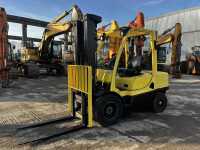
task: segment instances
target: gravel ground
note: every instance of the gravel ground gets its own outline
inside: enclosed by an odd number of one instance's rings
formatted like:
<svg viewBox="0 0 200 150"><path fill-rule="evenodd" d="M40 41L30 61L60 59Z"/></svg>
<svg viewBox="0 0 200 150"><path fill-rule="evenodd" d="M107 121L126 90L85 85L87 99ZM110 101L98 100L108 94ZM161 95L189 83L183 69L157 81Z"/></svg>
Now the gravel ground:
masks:
<svg viewBox="0 0 200 150"><path fill-rule="evenodd" d="M200 77L184 76L183 79L175 80L171 81L170 89L167 93L169 104L165 112L157 114L142 111L133 111L128 115L121 119L120 123L107 128L100 127L97 123L93 129L86 129L82 130L43 142L39 144L32 144L20 146L16 144L17 137L13 134L16 128L25 123L35 122L43 120L47 120L58 116L66 111L67 84L65 77L42 77L38 79L29 79L21 78L17 80L7 89L0 89L0 149L20 149L53 150L57 149L61 150L72 149L109 149L151 150L165 149L168 150L175 149L179 150L186 149L191 150L200 149Z"/></svg>

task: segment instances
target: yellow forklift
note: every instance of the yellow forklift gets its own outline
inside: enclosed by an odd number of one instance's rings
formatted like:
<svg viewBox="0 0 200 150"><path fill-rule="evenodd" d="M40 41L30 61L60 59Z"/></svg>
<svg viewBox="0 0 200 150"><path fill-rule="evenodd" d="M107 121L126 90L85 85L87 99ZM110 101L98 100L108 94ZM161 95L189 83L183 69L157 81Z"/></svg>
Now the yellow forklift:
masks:
<svg viewBox="0 0 200 150"><path fill-rule="evenodd" d="M59 114L59 117L43 121L32 123L24 123L19 126L16 130L15 134L18 144L20 145L24 144L41 142L70 132L89 127L93 127L93 119L91 111L92 111L92 98L90 94L92 93L92 77L92 72L91 67L83 66L84 70L80 68L82 72L87 78L78 81L85 81L83 85L85 89L81 91L74 92L74 88L71 92L71 87L69 87L69 98L67 108L67 112L63 110L63 114ZM101 17L91 14L87 14L83 15L81 19L77 19L77 13L73 14L72 10L72 17L64 24L69 25L70 30L66 30L72 33L69 35L73 37L70 43L69 43L74 54L74 59L76 63L82 65L93 64L93 58L95 58L95 52L97 48L97 41L96 37L97 33L96 31L97 25L101 20ZM82 99L81 97L78 104L78 100L74 101L76 95L81 95ZM71 76L68 79L71 84ZM71 95L73 99L73 103L70 97ZM57 21L58 20L63 17L58 17ZM76 75L76 77L77 81L79 80ZM87 93L89 94L87 99ZM65 16L64 14L60 16ZM89 53L90 59L88 56ZM81 76L79 73L79 77Z"/></svg>
<svg viewBox="0 0 200 150"><path fill-rule="evenodd" d="M101 21L101 17L90 14L85 14L83 20L74 22L74 25L72 30L74 35L76 34L74 42L75 54L75 65L68 65L68 87L67 114L62 118L56 118L52 120L22 126L16 131L18 132L23 131L17 135L19 135L18 140L23 139L18 144L23 144L35 142L39 142L81 129L93 127L93 118L103 126L108 126L117 122L121 117L126 106L130 105L135 99L139 97L143 99L152 106L152 110L156 113L164 111L167 105L167 98L165 93L169 86L168 79L168 73L157 71L157 57L155 33L154 31L143 29L133 29L126 27L121 28L121 33L123 37L120 47L116 56L111 59L109 65L102 66L98 66L96 53L97 51L97 35L96 30L97 24ZM139 40L143 39L145 44L145 48L148 48L152 55L152 68L149 70L145 70L138 59L137 54L136 45ZM34 131L35 137L31 136ZM48 130L48 132L43 132Z"/></svg>
<svg viewBox="0 0 200 150"><path fill-rule="evenodd" d="M76 96L72 96L73 94L80 93L84 94L85 92L88 96L88 113L90 124L92 124L92 115L94 114L94 119L104 126L112 125L118 121L122 114L126 106L130 104L138 97L145 99L147 103L151 102L152 110L156 113L160 113L166 108L167 104L167 98L165 93L169 86L168 79L168 73L157 71L157 55L155 33L154 31L143 29L136 29L138 30L130 29L124 31L127 32L122 41L121 45L115 58L113 60L115 61L107 68L98 68L95 62L91 64L92 56L85 57L85 61L90 60L89 64L83 65L75 65L69 66L68 75L68 97L69 109L73 111L72 103L76 103ZM137 57L135 53L134 55L135 48L134 44L136 44L139 37L144 39L146 45L151 52L152 56L152 66L151 70L144 70L142 67L140 62L137 62ZM87 70L93 73L87 73ZM123 58L127 56L129 58ZM97 61L93 59L94 62Z"/></svg>

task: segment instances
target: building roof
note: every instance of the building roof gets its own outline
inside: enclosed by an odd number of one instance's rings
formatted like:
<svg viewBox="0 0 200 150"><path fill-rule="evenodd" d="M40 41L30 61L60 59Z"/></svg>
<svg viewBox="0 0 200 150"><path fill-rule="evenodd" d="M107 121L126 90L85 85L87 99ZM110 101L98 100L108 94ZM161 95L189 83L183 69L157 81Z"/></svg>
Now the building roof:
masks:
<svg viewBox="0 0 200 150"><path fill-rule="evenodd" d="M146 19L145 21L153 20L154 19L158 19L164 17L173 15L182 13L187 12L194 11L195 10L199 11L200 10L200 6L196 7L194 7L180 10L176 11L163 14L157 17L151 17Z"/></svg>
<svg viewBox="0 0 200 150"><path fill-rule="evenodd" d="M166 29L173 27L176 23L181 23L182 27L182 57L185 57L185 54L191 52L191 48L196 45L200 45L200 7L195 7L193 8L185 9L174 12L169 13L156 17L150 18L145 20L145 28L155 30L157 30L159 34L163 33Z"/></svg>

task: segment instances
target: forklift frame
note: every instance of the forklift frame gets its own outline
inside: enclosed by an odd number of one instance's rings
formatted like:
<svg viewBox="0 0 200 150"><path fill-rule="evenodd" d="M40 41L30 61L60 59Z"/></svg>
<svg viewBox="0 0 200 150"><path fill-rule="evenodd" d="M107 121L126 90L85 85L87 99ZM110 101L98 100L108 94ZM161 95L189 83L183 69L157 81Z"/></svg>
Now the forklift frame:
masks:
<svg viewBox="0 0 200 150"><path fill-rule="evenodd" d="M138 36L149 35L150 39L150 47L152 55L152 82L155 82L157 73L157 52L156 50L154 40L155 42L155 32L151 30L145 29L139 29L135 30L130 30L127 34L123 39L120 47L118 51L118 52L114 66L112 73L111 83L110 90L112 92L118 93L120 96L124 96L128 95L133 96L141 93L141 91L138 91L140 93L137 93L137 91L125 91L120 91L120 90L116 88L116 76L120 58L124 49L122 48L125 48L125 56L126 66L127 68L128 54L128 45L127 41L129 37ZM150 91L143 91L142 93L148 92Z"/></svg>
<svg viewBox="0 0 200 150"><path fill-rule="evenodd" d="M92 100L92 67L88 66L76 65L69 65L68 68L68 110L72 115L74 117L76 117L76 115L79 115L81 119L83 126L88 127L93 127L93 119ZM79 93L81 96L82 100L81 115L78 114L75 109L75 93Z"/></svg>

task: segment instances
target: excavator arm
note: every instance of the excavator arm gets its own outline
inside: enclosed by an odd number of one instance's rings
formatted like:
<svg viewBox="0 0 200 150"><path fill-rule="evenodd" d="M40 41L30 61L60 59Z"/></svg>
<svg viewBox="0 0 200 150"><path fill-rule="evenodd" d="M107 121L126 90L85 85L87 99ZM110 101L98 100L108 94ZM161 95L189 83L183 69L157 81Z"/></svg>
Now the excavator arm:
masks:
<svg viewBox="0 0 200 150"><path fill-rule="evenodd" d="M176 23L173 27L166 30L160 35L162 36L158 36L158 38L156 42L157 47L159 47L165 44L170 43L172 44L172 48L171 63L171 72L174 77L180 77L180 65L181 49L181 41L182 31L182 27L180 23ZM173 33L169 33L172 32L173 30Z"/></svg>
<svg viewBox="0 0 200 150"><path fill-rule="evenodd" d="M70 30L72 26L73 25L70 22L66 23L62 23L50 24L46 27L48 28L44 30L41 42L40 41L39 51L42 57L42 54L48 53L49 50L48 50L50 42L52 41L54 37L63 33L70 31Z"/></svg>
<svg viewBox="0 0 200 150"><path fill-rule="evenodd" d="M40 43L39 50L40 57L42 57L48 54L49 50L49 45L54 38L55 36L69 32L70 32L71 28L72 28L73 24L72 22L76 20L82 20L82 15L83 17L81 10L77 7L79 6L74 5L69 11L66 11L61 14L57 17L52 20L47 26L43 33L42 39ZM72 20L68 21L61 22L64 18L68 16L70 13L71 15L71 19Z"/></svg>
<svg viewBox="0 0 200 150"><path fill-rule="evenodd" d="M158 46L161 46L168 43L171 43L173 39L173 34L168 34L160 37L159 38L156 42L157 47Z"/></svg>
<svg viewBox="0 0 200 150"><path fill-rule="evenodd" d="M97 36L99 40L98 43L97 51L99 55L99 56L103 57L103 50L105 46L105 40L109 38L108 49L108 58L111 59L113 54L115 54L119 48L121 40L122 37L121 37L119 25L118 25L117 21L113 20L112 22L101 27L97 29Z"/></svg>

